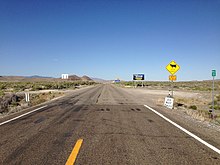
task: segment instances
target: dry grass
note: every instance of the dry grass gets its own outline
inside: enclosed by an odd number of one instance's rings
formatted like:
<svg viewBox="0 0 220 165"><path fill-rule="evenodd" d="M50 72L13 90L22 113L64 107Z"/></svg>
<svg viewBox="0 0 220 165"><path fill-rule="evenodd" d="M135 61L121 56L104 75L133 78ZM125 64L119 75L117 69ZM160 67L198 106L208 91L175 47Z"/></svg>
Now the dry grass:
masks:
<svg viewBox="0 0 220 165"><path fill-rule="evenodd" d="M198 120L205 121L203 120L211 121L211 114L209 111L212 107L212 88L211 90L212 85L212 81L193 81L189 82L175 82L174 85L174 95L175 103L174 105L175 109L184 111L187 114ZM144 89L149 89L148 91L156 90L158 94L161 90L161 94L164 94L164 91L168 92L171 88L170 82L145 82L145 86ZM220 123L220 82L219 80L215 82L215 118L216 119L211 122L215 122ZM164 102L164 96L157 98L156 104L162 106L163 106ZM125 85L129 85L128 83Z"/></svg>
<svg viewBox="0 0 220 165"><path fill-rule="evenodd" d="M175 106L177 109L181 107L184 107L181 109L184 109L186 113L194 118L202 121L206 120L210 121L211 115L212 114L208 111L211 109L210 106L211 102L211 98L210 93L204 92L200 93L199 93L197 97L192 98L182 97L175 97ZM220 110L218 109L216 109L215 112L215 120L216 120L220 121ZM215 101L215 107L219 107L219 102ZM214 98L217 100L217 97ZM217 94L216 96L218 96Z"/></svg>
<svg viewBox="0 0 220 165"><path fill-rule="evenodd" d="M3 115L3 116L9 114L17 112L25 108L37 105L47 101L53 100L51 99L61 96L65 95L64 94L63 92L47 92L45 93L40 93L30 94L30 100L29 104L26 102L24 96L19 96L19 101L15 102L13 102L10 104L9 104L7 109L0 114Z"/></svg>
<svg viewBox="0 0 220 165"><path fill-rule="evenodd" d="M49 92L47 93L42 93L36 94L32 94L30 98L30 103L32 106L40 104L47 101L52 100L52 99L57 97L62 96L65 94L61 92Z"/></svg>
<svg viewBox="0 0 220 165"><path fill-rule="evenodd" d="M174 90L194 91L211 91L212 89L212 81L194 81L178 82L178 81L173 83L174 87ZM171 83L168 81L145 81L144 84L145 88L154 89L171 89ZM135 84L131 81L125 82L125 81L120 83L116 85L125 86L132 86ZM215 90L218 91L220 90L220 80L216 80L215 83ZM142 82L135 82L136 85L141 87L142 86Z"/></svg>

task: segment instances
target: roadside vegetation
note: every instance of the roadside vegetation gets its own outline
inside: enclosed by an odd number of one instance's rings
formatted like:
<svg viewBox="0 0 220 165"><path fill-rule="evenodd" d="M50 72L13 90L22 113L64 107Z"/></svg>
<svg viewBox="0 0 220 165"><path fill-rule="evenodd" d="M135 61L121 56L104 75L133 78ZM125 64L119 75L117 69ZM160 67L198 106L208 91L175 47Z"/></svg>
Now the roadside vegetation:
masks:
<svg viewBox="0 0 220 165"><path fill-rule="evenodd" d="M212 89L212 81L187 81L185 82L174 82L173 85L174 90L180 90L197 91L211 91ZM144 81L143 85L144 85L145 88L162 89L171 89L171 82L167 81ZM130 87L134 86L138 87L142 87L142 82L125 81L121 81L123 82L117 83L117 85L122 86L130 86ZM219 90L220 88L220 80L216 81L215 82L215 90Z"/></svg>
<svg viewBox="0 0 220 165"><path fill-rule="evenodd" d="M79 88L83 86L93 85L96 83L92 81L57 81L51 82L47 81L49 82L0 82L0 115L3 114L13 113L21 110L21 109L36 105L60 96L64 95L63 91L67 90L71 90ZM30 102L26 104L25 97L25 92L30 92ZM47 91L40 92L43 90L49 90ZM40 91L36 93L32 92L35 91ZM52 91L55 90L57 91Z"/></svg>
<svg viewBox="0 0 220 165"><path fill-rule="evenodd" d="M28 107L32 106L37 105L50 100L57 97L62 96L65 94L62 92L45 92L43 93L34 93L30 94L30 102L27 103L25 100L25 96L24 93L15 94L11 93L6 94L2 97L0 97L0 113L1 115L10 114L21 110Z"/></svg>
<svg viewBox="0 0 220 165"><path fill-rule="evenodd" d="M174 96L175 98L175 103L174 105L175 109L182 110L189 115L196 119L204 121L205 120L211 121L220 124L220 80L216 80L218 81L215 81L215 99L214 103L215 116L212 116L211 112L210 111L212 108L212 99L211 95L212 91L212 81L198 81L178 82L174 82L173 84L174 94L176 90L177 91L182 91L186 92L190 94L192 93L196 94L195 97L188 97L187 95L183 96ZM149 89L150 90L167 90L167 91L171 90L171 82L168 81L164 82L149 81L145 81L143 84L145 90ZM130 81L128 82L121 82L116 84L116 85L124 87L131 87L142 88L142 82L136 82ZM159 105L163 106L163 98L160 98Z"/></svg>
<svg viewBox="0 0 220 165"><path fill-rule="evenodd" d="M78 86L88 85L92 85L96 83L92 81L61 81L59 82L55 81L53 82L0 82L0 96L4 95L5 92L20 92L25 90L36 91L42 90L57 89L74 89L80 87Z"/></svg>
<svg viewBox="0 0 220 165"><path fill-rule="evenodd" d="M211 111L212 109L211 94L207 95L207 93L204 93L204 97L201 97L202 94L201 93L199 97L191 98L176 96L175 99L175 103L174 105L176 109L181 109L186 111L186 113L192 116L197 119L202 120L209 120L213 118L219 123L220 123L220 102L218 98L219 98L220 94L218 94L215 96L214 107L215 116L212 116Z"/></svg>

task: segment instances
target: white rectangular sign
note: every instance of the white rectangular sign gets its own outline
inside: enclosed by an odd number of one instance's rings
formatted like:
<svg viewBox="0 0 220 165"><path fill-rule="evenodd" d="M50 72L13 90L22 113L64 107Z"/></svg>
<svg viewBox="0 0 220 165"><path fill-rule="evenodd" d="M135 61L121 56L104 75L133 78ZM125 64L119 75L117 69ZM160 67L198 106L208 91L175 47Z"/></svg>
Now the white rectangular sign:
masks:
<svg viewBox="0 0 220 165"><path fill-rule="evenodd" d="M173 107L174 99L170 97L165 97L164 107L165 106L168 108L173 109Z"/></svg>

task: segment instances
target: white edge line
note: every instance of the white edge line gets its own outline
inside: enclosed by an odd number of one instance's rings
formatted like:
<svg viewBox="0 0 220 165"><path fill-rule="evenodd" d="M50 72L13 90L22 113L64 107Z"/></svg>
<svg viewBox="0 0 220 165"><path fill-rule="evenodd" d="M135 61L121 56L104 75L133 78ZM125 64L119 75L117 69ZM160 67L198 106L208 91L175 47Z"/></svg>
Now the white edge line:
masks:
<svg viewBox="0 0 220 165"><path fill-rule="evenodd" d="M178 128L184 132L198 141L211 149L219 154L220 154L220 150L212 145L208 143L199 137L189 131L177 124L166 117L158 112L147 105L144 105L144 106L158 115L170 123Z"/></svg>
<svg viewBox="0 0 220 165"><path fill-rule="evenodd" d="M34 112L42 109L48 106L49 105L45 105L45 106L40 107L32 111L25 113L14 118L8 120L1 123L0 122L0 126L15 120L22 117Z"/></svg>

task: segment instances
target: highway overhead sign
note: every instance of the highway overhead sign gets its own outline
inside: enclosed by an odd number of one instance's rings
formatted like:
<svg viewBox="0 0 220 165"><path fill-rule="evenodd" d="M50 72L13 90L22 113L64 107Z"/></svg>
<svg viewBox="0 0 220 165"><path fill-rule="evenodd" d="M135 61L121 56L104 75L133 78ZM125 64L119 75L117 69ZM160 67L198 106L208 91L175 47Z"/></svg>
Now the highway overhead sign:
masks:
<svg viewBox="0 0 220 165"><path fill-rule="evenodd" d="M166 68L173 76L180 68L180 67L175 61L171 61L166 67Z"/></svg>

